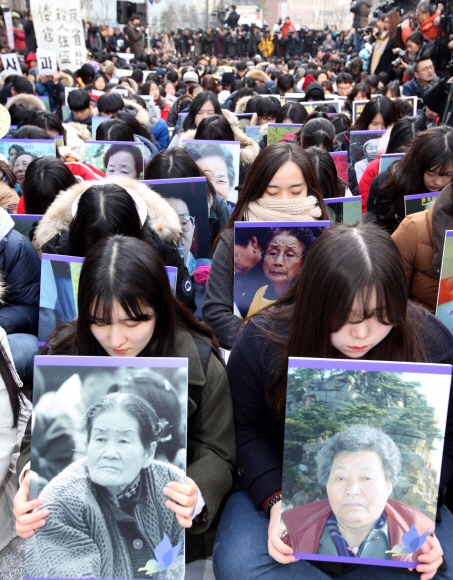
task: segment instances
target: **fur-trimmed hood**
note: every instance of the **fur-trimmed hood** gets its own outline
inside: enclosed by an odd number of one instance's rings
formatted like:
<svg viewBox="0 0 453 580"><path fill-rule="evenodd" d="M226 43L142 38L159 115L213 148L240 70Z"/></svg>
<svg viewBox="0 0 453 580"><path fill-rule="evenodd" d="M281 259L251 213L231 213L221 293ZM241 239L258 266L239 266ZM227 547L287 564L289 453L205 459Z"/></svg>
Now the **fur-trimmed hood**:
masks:
<svg viewBox="0 0 453 580"><path fill-rule="evenodd" d="M73 87L74 85L74 80L72 76L68 74L61 71L60 74L60 80L64 87Z"/></svg>
<svg viewBox="0 0 453 580"><path fill-rule="evenodd" d="M234 114L227 110L222 110L224 117L230 122L235 136L235 140L240 142L240 164L251 164L256 158L260 151L258 143L246 135L239 126L238 121ZM195 138L196 130L195 129L187 131L184 135L184 139L190 140ZM230 118L234 118L234 125L230 120Z"/></svg>
<svg viewBox="0 0 453 580"><path fill-rule="evenodd" d="M49 207L36 228L33 241L35 247L39 252L43 245L58 235L68 230L73 217L71 211L72 205L76 198L92 186L108 183L114 183L125 188L131 189L145 201L148 212L148 224L163 243L176 244L180 236L181 228L178 215L165 199L141 182L125 177L113 177L97 182L85 181L77 184L65 191L59 193L54 201Z"/></svg>
<svg viewBox="0 0 453 580"><path fill-rule="evenodd" d="M250 77L254 79L255 79L255 81L263 83L272 79L263 71L259 69L255 68L247 72L245 76L246 78Z"/></svg>
<svg viewBox="0 0 453 580"><path fill-rule="evenodd" d="M149 101L147 103L147 107L146 109L134 101L126 98L124 100L125 109L129 109L129 112L133 113L139 123L147 127L152 129L156 126L158 121L160 118L160 109L153 103Z"/></svg>
<svg viewBox="0 0 453 580"><path fill-rule="evenodd" d="M159 107L154 103L150 100L149 100L145 102L147 107L146 111L148 115L149 119L149 128L154 129L161 118L161 112Z"/></svg>
<svg viewBox="0 0 453 580"><path fill-rule="evenodd" d="M88 126L82 123L74 122L70 122L64 123L65 129L67 124L68 125L77 131L78 138L79 137L84 141L91 140L92 136Z"/></svg>
<svg viewBox="0 0 453 580"><path fill-rule="evenodd" d="M36 95L22 93L15 96L8 100L5 106L8 109L13 105L20 102L29 107L45 110L45 106L42 100L37 97Z"/></svg>
<svg viewBox="0 0 453 580"><path fill-rule="evenodd" d="M236 104L235 110L235 114L242 114L246 113L246 108L248 101L253 97L251 96L246 96L239 99Z"/></svg>

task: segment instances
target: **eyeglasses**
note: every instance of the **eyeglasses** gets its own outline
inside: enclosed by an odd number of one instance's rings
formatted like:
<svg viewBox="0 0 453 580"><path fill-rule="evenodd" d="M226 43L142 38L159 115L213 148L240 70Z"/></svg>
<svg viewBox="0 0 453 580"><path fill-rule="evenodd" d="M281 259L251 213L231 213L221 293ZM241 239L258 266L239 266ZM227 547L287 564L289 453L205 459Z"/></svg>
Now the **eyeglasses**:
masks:
<svg viewBox="0 0 453 580"><path fill-rule="evenodd" d="M285 251L278 251L273 249L269 250L261 252L263 258L268 260L273 261L277 260L282 253L284 261L292 262L296 260L302 256L302 255L289 250Z"/></svg>
<svg viewBox="0 0 453 580"><path fill-rule="evenodd" d="M185 214L178 214L180 221L181 228L183 233L189 232L193 230L195 225L195 218L191 216L189 216Z"/></svg>
<svg viewBox="0 0 453 580"><path fill-rule="evenodd" d="M259 119L262 124L269 123L275 121L275 118L265 117L259 117Z"/></svg>
<svg viewBox="0 0 453 580"><path fill-rule="evenodd" d="M429 65L429 66L422 68L424 69L420 69L416 72L421 73L428 71L434 71L434 67L433 65Z"/></svg>

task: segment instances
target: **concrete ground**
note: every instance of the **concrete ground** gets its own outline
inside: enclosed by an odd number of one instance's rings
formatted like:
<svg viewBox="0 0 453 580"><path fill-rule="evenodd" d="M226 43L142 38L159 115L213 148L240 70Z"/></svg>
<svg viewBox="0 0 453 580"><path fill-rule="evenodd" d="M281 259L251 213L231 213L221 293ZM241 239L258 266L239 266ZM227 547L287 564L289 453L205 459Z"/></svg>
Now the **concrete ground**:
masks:
<svg viewBox="0 0 453 580"><path fill-rule="evenodd" d="M23 580L24 576L25 543L23 539L16 537L0 552L0 576L1 580Z"/></svg>

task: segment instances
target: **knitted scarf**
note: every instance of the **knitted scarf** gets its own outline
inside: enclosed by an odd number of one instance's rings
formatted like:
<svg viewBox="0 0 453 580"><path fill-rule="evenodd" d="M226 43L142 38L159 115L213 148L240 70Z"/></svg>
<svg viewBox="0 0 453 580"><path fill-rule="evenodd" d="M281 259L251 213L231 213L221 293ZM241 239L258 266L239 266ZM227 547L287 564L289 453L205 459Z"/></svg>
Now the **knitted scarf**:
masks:
<svg viewBox="0 0 453 580"><path fill-rule="evenodd" d="M248 208L245 214L246 221L263 222L271 221L275 222L296 221L311 221L319 219L322 214L317 198L311 194L306 197L298 199L278 200L263 198L253 201L248 204Z"/></svg>

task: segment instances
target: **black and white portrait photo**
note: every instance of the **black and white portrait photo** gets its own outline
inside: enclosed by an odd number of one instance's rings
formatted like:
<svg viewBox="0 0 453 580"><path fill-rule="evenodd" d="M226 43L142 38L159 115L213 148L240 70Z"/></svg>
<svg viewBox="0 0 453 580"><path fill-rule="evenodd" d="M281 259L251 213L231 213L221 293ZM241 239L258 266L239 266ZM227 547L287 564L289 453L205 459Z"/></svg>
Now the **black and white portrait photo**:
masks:
<svg viewBox="0 0 453 580"><path fill-rule="evenodd" d="M45 357L36 357L31 465L32 477L30 497L40 496L49 512L45 526L37 531L27 544L26 573L27 578L148 578L180 580L184 577L184 529L178 522L174 512L167 507L168 498L162 492L170 482L185 483L188 364L184 359L165 359L131 358L119 360L108 357Z"/></svg>

